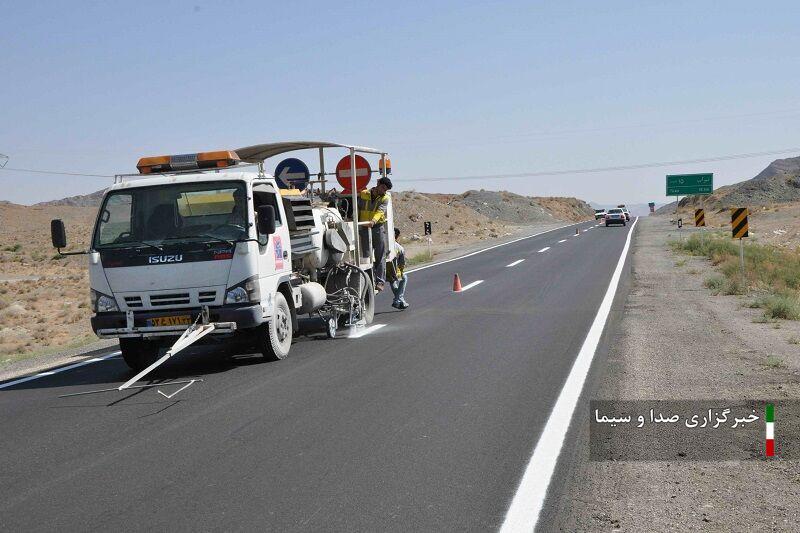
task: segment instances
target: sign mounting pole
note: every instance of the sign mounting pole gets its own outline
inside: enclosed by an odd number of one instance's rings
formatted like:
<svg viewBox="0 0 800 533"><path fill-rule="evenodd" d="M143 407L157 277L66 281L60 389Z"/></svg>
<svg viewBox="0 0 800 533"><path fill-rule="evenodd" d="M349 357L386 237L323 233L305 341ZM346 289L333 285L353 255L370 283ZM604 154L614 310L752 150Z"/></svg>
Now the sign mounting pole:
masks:
<svg viewBox="0 0 800 533"><path fill-rule="evenodd" d="M351 187L352 216L354 237L355 241L355 249L356 255L355 262L359 269L361 264L360 247L360 237L358 223L358 197L356 177L356 170L355 149L351 147L350 150Z"/></svg>
<svg viewBox="0 0 800 533"><path fill-rule="evenodd" d="M320 164L319 179L321 182L320 187L321 185L321 192L324 196L326 190L325 167L324 162L323 148L321 146L319 149L319 158Z"/></svg>

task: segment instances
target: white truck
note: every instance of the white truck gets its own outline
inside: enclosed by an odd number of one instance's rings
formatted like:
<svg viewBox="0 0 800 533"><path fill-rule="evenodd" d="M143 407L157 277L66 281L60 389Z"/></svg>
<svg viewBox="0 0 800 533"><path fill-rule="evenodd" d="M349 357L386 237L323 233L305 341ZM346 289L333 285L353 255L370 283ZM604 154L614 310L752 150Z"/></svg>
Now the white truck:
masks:
<svg viewBox="0 0 800 533"><path fill-rule="evenodd" d="M131 369L140 371L154 367L163 348L175 352L190 343L230 343L262 353L269 361L287 357L295 334L302 333L301 322L333 338L340 326L358 327L371 323L374 315L373 249L370 231L359 230L356 178L356 157L379 157L379 172L385 176L391 169L386 152L364 147L323 142L284 142L251 146L235 150L143 158L138 162L139 175L119 175L103 198L88 251L66 253L66 232L62 220L51 221L52 244L63 254L88 254L94 331L101 338L119 338L122 356ZM319 150L319 172L306 190L289 189L264 171L264 159L295 150ZM351 177L350 191L327 190L324 150L346 150L351 172L338 174ZM387 215L386 248L388 255L394 249L393 213L390 199Z"/></svg>

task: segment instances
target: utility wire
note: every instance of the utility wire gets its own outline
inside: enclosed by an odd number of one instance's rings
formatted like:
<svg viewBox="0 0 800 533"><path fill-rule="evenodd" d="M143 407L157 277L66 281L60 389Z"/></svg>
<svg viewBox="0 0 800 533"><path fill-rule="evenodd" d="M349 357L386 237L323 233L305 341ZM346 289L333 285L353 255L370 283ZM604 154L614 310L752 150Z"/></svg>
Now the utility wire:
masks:
<svg viewBox="0 0 800 533"><path fill-rule="evenodd" d="M800 153L800 148L791 148L779 150L739 154L675 161L643 163L630 165L605 167L547 171L512 174L479 175L467 176L412 178L401 179L397 181L408 182L423 181L427 182L438 181L478 180L495 179L507 179L578 174L598 173L600 172L632 170L690 164L706 163L729 160L743 159L791 153Z"/></svg>
<svg viewBox="0 0 800 533"><path fill-rule="evenodd" d="M76 176L91 177L114 178L114 175L105 175L97 174L81 173L58 171L31 169L12 168L4 167L0 167L0 170L20 172L33 173L44 174L61 175Z"/></svg>
<svg viewBox="0 0 800 533"><path fill-rule="evenodd" d="M513 174L501 174L462 176L403 178L397 180L402 182L479 180L494 179L508 179L594 173L614 171L622 171L690 164L695 164L770 156L792 153L800 153L800 148L785 149L728 155L694 159L643 163L628 165L604 167L562 170L542 171ZM76 176L110 178L114 178L114 175L110 175L29 169L0 167L0 170L44 174Z"/></svg>

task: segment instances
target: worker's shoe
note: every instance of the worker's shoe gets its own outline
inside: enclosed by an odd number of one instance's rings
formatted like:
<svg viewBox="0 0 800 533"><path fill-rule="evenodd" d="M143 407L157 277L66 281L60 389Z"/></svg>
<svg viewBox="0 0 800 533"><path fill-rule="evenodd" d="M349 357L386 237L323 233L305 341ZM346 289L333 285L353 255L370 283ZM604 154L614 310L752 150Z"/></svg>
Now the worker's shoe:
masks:
<svg viewBox="0 0 800 533"><path fill-rule="evenodd" d="M385 286L385 283L383 282L378 282L375 287L376 293L378 293L384 290Z"/></svg>
<svg viewBox="0 0 800 533"><path fill-rule="evenodd" d="M396 301L392 303L392 307L402 310L408 308L409 304L405 302L400 301Z"/></svg>

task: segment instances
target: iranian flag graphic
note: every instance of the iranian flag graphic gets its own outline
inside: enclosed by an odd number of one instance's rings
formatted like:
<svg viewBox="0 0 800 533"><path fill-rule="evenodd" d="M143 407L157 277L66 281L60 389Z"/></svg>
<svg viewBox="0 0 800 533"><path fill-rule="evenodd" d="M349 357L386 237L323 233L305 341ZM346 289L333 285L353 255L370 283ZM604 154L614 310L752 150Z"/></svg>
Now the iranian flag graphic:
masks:
<svg viewBox="0 0 800 533"><path fill-rule="evenodd" d="M768 403L770 404L766 404L765 412L766 434L765 455L768 457L774 457L774 404Z"/></svg>

